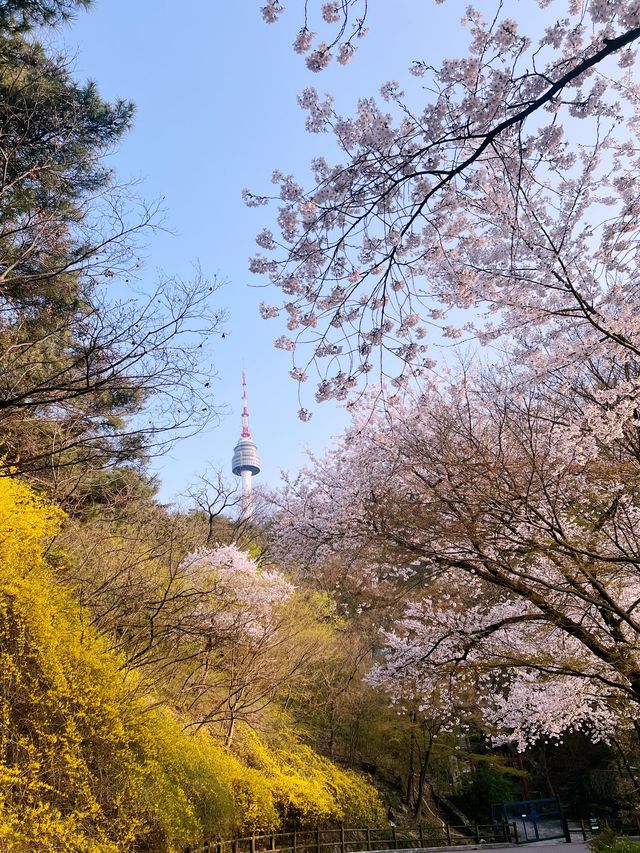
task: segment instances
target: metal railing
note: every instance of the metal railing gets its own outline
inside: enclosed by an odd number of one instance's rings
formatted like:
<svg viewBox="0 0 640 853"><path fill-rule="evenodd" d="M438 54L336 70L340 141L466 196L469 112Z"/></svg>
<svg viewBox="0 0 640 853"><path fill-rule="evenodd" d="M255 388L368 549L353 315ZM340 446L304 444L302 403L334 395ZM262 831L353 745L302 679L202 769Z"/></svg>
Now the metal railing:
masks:
<svg viewBox="0 0 640 853"><path fill-rule="evenodd" d="M636 816L634 820L624 820L613 818L599 818L595 817L588 819L568 820L570 832L575 835L582 836L582 840L586 841L606 830L613 830L617 835L625 837L636 837L640 836L640 817Z"/></svg>
<svg viewBox="0 0 640 853"><path fill-rule="evenodd" d="M200 842L185 849L185 853L359 853L363 851L393 850L503 843L518 843L523 840L515 824L472 824L457 826L444 823L440 826L418 824L411 827L402 827L390 825L383 827L355 827L321 828L264 834L257 834L229 840L216 839Z"/></svg>

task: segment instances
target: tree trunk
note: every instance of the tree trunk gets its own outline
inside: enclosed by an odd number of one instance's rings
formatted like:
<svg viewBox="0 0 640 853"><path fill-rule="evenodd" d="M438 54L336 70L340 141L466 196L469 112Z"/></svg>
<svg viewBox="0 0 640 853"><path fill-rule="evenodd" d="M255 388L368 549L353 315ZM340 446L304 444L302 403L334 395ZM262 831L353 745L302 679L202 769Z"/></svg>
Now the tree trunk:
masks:
<svg viewBox="0 0 640 853"><path fill-rule="evenodd" d="M546 748L543 742L539 747L540 764L547 789L547 792L550 797L555 797L555 792L549 774L546 756Z"/></svg>
<svg viewBox="0 0 640 853"><path fill-rule="evenodd" d="M631 766L619 742L614 738L612 741L618 752L620 757L618 764L619 767L622 771L621 765L623 766L632 783L634 790L639 790L640 786Z"/></svg>
<svg viewBox="0 0 640 853"><path fill-rule="evenodd" d="M411 716L411 724L407 774L407 781L405 802L408 807L415 808L414 795L415 765L416 733L415 735L416 719L416 714L414 710Z"/></svg>
<svg viewBox="0 0 640 853"><path fill-rule="evenodd" d="M225 746L230 747L233 739L235 724L235 717L232 713L227 730L225 737Z"/></svg>
<svg viewBox="0 0 640 853"><path fill-rule="evenodd" d="M433 737L425 732L425 737L428 737L428 745L423 754L419 754L420 762L420 770L416 795L416 800L414 810L414 818L419 819L422 812L423 801L431 753L433 745Z"/></svg>
<svg viewBox="0 0 640 853"><path fill-rule="evenodd" d="M335 732L335 707L333 701L330 705L329 722L328 758L333 759L334 754Z"/></svg>

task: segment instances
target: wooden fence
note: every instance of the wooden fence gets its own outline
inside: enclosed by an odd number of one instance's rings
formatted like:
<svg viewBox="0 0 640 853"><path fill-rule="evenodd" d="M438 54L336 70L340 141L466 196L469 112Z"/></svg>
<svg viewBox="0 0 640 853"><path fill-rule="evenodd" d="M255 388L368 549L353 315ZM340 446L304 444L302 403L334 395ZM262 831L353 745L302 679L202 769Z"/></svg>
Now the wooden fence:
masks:
<svg viewBox="0 0 640 853"><path fill-rule="evenodd" d="M456 826L443 823L441 826L419 825L409 828L388 825L384 827L357 827L321 828L266 834L256 834L231 840L216 839L203 842L186 848L185 853L356 853L360 851L372 851L426 848L497 843L518 843L523 840L515 824L492 825L472 824Z"/></svg>

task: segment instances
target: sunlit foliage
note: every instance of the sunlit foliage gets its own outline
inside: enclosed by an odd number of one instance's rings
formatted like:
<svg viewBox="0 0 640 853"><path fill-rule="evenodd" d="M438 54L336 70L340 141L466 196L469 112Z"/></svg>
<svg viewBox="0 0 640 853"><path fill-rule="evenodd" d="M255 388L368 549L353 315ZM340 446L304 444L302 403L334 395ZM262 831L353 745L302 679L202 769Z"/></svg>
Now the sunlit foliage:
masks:
<svg viewBox="0 0 640 853"><path fill-rule="evenodd" d="M153 708L153 697L145 696L138 678L124 674L123 659L111 649L107 638L88 625L87 614L56 577L56 569L44 554L64 515L15 479L0 477L0 717L0 839L15 850L125 851L137 843L157 851L178 849L191 840L248 829L276 829L293 814L303 823L380 815L379 801L373 789L355 775L341 770L290 736L285 746L269 747L247 729L244 733L242 754L238 758L203 730L193 734L166 708Z"/></svg>

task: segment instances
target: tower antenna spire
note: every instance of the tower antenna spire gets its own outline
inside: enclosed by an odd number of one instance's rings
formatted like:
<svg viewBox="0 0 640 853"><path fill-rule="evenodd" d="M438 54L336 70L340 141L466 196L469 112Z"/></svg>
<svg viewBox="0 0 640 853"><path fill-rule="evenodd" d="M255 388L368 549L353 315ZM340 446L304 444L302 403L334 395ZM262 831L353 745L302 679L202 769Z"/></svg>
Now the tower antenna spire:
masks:
<svg viewBox="0 0 640 853"><path fill-rule="evenodd" d="M246 371L243 366L242 374L243 394L242 425L241 438L251 438L249 423L249 417L247 396L246 377Z"/></svg>

